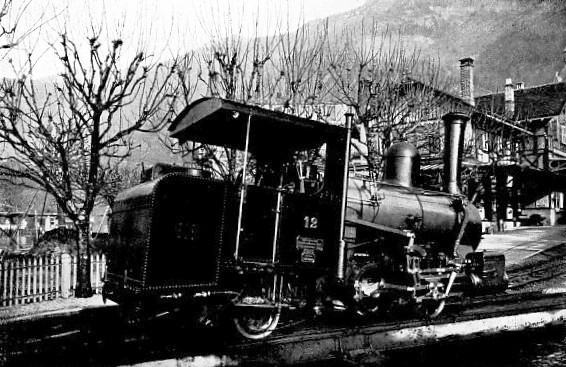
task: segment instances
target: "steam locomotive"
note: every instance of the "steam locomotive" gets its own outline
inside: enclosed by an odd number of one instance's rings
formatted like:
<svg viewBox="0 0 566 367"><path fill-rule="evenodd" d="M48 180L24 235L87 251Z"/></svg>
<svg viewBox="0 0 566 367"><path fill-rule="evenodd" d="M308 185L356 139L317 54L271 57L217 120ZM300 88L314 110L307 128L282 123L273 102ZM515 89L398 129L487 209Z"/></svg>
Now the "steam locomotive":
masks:
<svg viewBox="0 0 566 367"><path fill-rule="evenodd" d="M240 178L234 182L212 178L202 170L163 166L140 184L116 196L112 212L107 270L103 295L119 304L125 317L132 321L181 310L199 323L226 322L243 338L258 339L266 337L276 328L283 310L299 310L317 313L345 311L364 316L385 313L394 308L408 308L431 319L441 314L448 298L504 291L508 284L503 254L476 252L481 238L481 220L477 210L460 192L458 187L466 114L455 113L445 114L444 191L429 191L414 186L419 174L419 153L411 144L403 143L394 144L386 154L384 181L349 177L352 116L347 115L345 127L328 124L217 98L206 98L193 102L170 125L171 136L180 142L193 141L239 151L243 162ZM301 157L318 152L316 165Z"/></svg>

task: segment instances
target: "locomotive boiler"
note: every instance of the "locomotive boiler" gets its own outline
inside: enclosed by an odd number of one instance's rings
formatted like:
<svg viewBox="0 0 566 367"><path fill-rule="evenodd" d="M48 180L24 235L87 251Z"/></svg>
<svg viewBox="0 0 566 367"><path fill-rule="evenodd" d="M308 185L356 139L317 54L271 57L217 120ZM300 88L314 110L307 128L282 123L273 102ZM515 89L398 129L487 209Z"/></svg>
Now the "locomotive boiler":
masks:
<svg viewBox="0 0 566 367"><path fill-rule="evenodd" d="M130 322L175 312L202 324L226 323L242 337L254 339L266 337L275 329L283 312L349 312L360 315L381 314L396 308L409 308L424 317L435 317L441 313L448 299L457 299L482 293L503 291L506 287L505 261L502 255L476 251L481 238L481 221L477 210L458 189L464 127L468 116L456 113L445 115L444 191L430 191L417 187L420 159L418 151L408 143L394 144L385 156L385 173L383 182L351 177L349 171L351 116L347 117L345 127L331 125L274 111L216 98L204 98L193 103L180 113L170 127L171 135L181 142L192 141L238 151L240 174L235 182L217 179L200 170L163 166L140 184L119 194L115 200L110 229L110 246L103 296L117 302Z"/></svg>

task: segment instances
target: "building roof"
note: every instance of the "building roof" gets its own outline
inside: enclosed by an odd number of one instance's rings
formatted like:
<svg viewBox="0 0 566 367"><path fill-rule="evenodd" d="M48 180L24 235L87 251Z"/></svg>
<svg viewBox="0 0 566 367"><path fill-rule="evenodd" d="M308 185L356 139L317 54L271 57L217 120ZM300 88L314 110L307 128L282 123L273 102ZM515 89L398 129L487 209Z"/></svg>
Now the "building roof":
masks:
<svg viewBox="0 0 566 367"><path fill-rule="evenodd" d="M424 88L428 88L437 97L439 101L443 101L451 104L453 112L471 113L473 106L465 100L448 92L432 86L430 86L423 82L417 79L410 77L409 76L404 84L405 88L412 87Z"/></svg>
<svg viewBox="0 0 566 367"><path fill-rule="evenodd" d="M518 120L544 118L556 116L560 114L566 104L566 82L556 83L514 90L515 110L515 115L511 119ZM486 112L502 115L505 115L505 101L504 92L486 95L476 98L476 106Z"/></svg>

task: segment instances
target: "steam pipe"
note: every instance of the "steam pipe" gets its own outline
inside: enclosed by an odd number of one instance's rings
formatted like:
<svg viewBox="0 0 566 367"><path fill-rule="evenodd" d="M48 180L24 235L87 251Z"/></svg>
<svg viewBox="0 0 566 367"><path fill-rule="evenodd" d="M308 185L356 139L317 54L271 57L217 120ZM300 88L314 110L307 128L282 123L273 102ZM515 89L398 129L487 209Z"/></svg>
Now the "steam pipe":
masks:
<svg viewBox="0 0 566 367"><path fill-rule="evenodd" d="M468 115L461 113L452 112L441 117L444 122L445 132L444 163L444 190L451 194L461 194L460 188L461 174L461 166L464 144L464 135L466 123L469 119Z"/></svg>

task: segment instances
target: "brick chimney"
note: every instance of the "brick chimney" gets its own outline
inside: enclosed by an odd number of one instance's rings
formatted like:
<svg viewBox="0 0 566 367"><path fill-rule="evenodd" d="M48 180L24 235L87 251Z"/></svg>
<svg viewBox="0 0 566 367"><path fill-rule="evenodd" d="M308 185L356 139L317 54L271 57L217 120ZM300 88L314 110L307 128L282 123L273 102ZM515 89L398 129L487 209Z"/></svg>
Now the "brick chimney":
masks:
<svg viewBox="0 0 566 367"><path fill-rule="evenodd" d="M505 114L512 117L514 115L515 109L514 88L511 78L507 78L506 81L504 92L505 96L504 98L505 104Z"/></svg>
<svg viewBox="0 0 566 367"><path fill-rule="evenodd" d="M472 105L475 105L474 96L473 71L474 64L473 66L474 59L470 57L460 59L460 78L461 98Z"/></svg>

